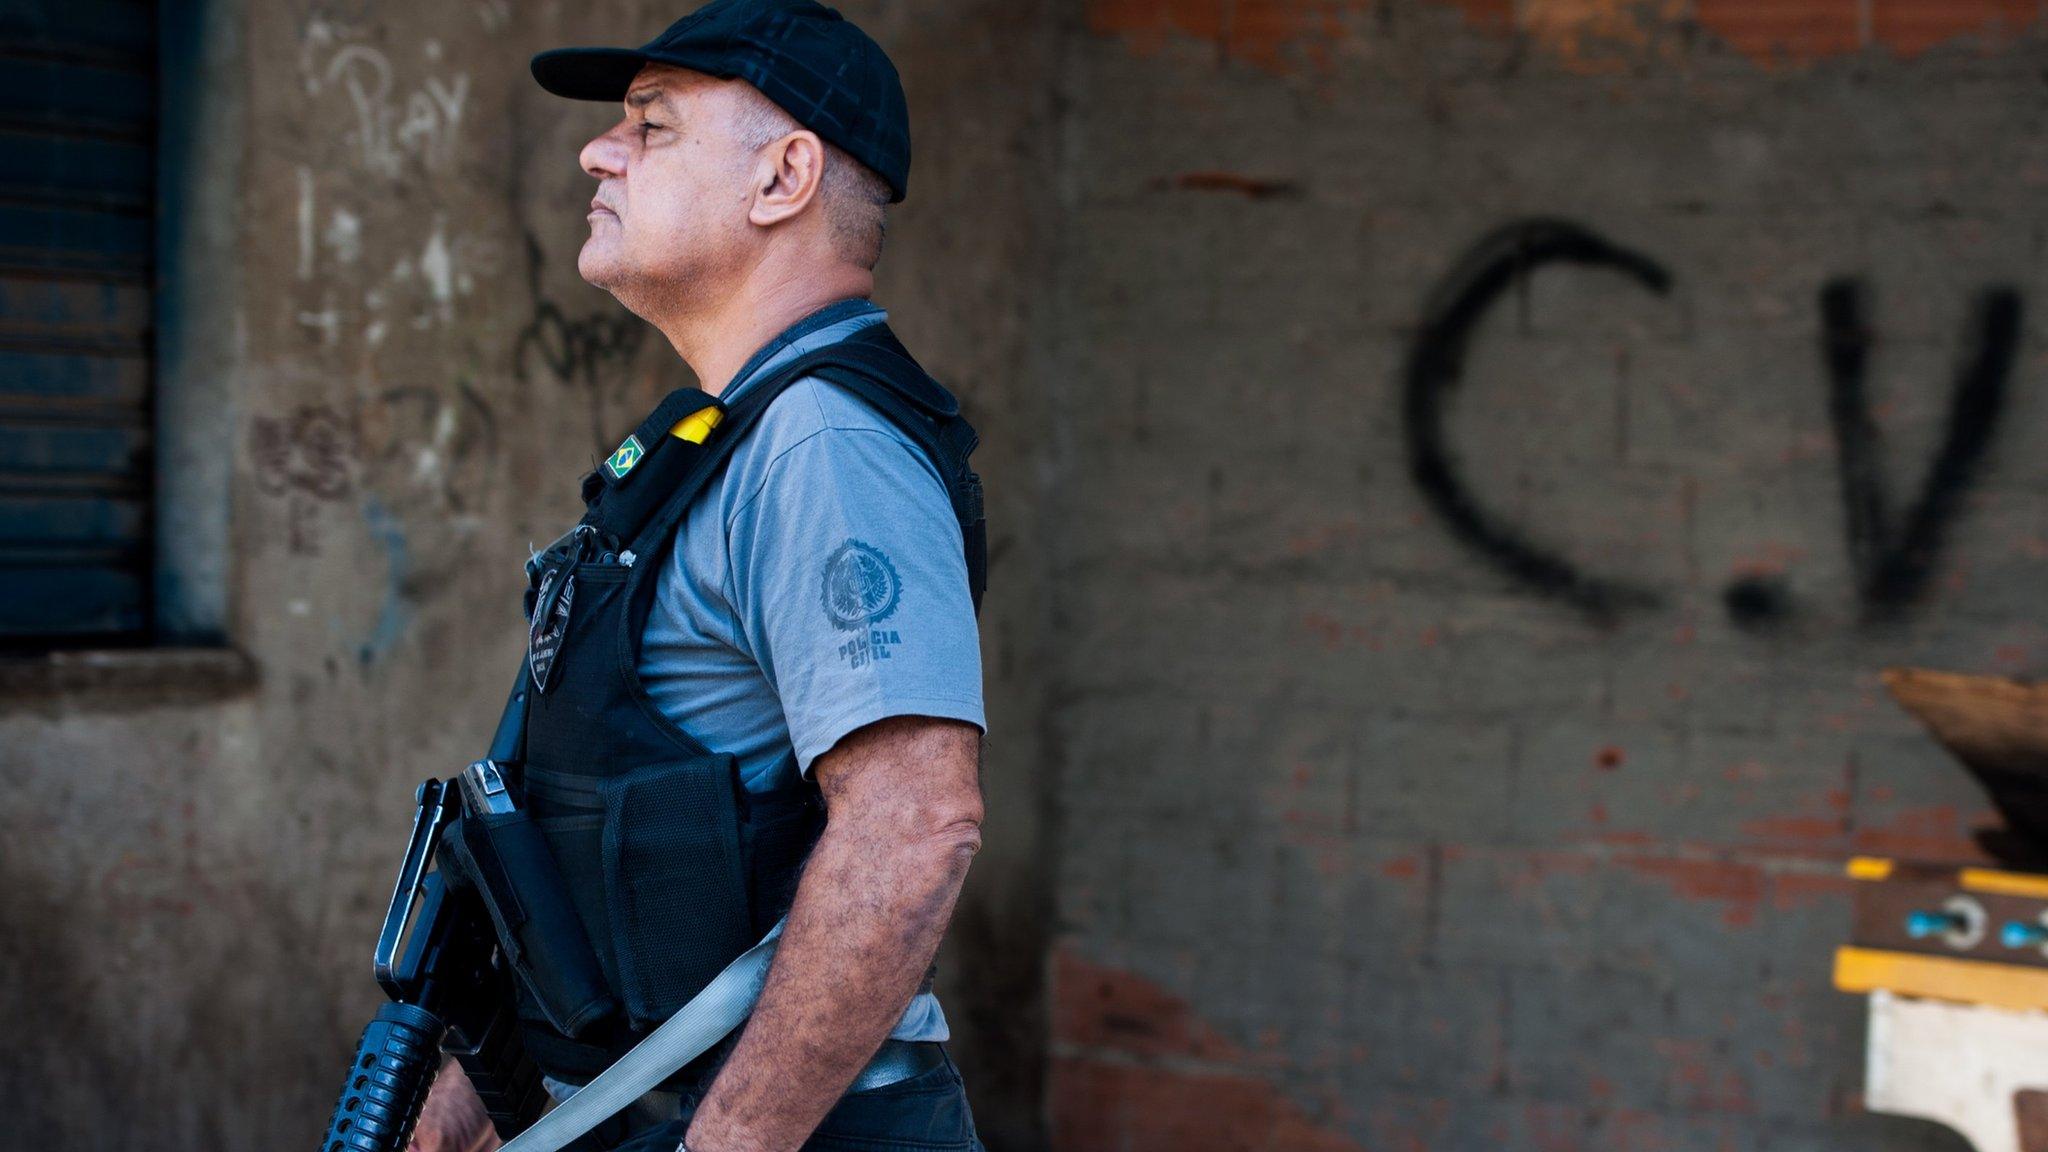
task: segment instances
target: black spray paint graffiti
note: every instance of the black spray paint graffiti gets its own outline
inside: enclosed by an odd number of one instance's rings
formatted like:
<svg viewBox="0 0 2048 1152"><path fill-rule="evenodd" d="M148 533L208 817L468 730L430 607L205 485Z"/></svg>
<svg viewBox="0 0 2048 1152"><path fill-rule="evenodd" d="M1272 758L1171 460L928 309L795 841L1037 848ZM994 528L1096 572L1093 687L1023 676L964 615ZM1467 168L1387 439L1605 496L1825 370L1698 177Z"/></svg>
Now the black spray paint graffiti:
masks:
<svg viewBox="0 0 2048 1152"><path fill-rule="evenodd" d="M1561 262L1616 269L1659 295L1668 291L1672 280L1666 270L1649 258L1614 245L1578 225L1556 220L1529 220L1498 229L1473 247L1428 301L1405 373L1404 414L1411 474L1427 500L1460 539L1527 586L1605 619L1623 608L1657 603L1660 597L1648 588L1582 573L1559 554L1526 537L1484 507L1456 471L1446 445L1444 403L1462 378L1466 354L1480 318L1516 283L1544 264Z"/></svg>
<svg viewBox="0 0 2048 1152"><path fill-rule="evenodd" d="M1895 615L1921 598L1934 572L1946 531L1962 506L1964 496L1980 474L2005 401L2018 346L2022 305L2018 293L2006 287L1989 290L1980 297L1974 317L1974 347L1961 369L1951 394L1946 434L1924 480L1919 496L1900 523L1893 520L1864 377L1873 336L1866 320L1863 286L1847 280L1828 284L1821 293L1826 360L1830 378L1830 413L1837 439L1848 543L1866 613L1875 619Z"/></svg>
<svg viewBox="0 0 2048 1152"><path fill-rule="evenodd" d="M1830 283L1820 293L1831 419L1838 447L1847 536L1865 617L1874 620L1892 617L1922 599L1935 570L1946 534L1986 461L2016 357L2023 305L2010 288L1991 288L1979 301L1972 347L1953 389L1945 438L1910 509L1901 522L1893 520L1865 378L1873 337L1866 319L1862 286L1847 280ZM1412 478L1456 536L1531 590L1560 600L1605 621L1625 609L1659 603L1656 591L1630 582L1587 574L1486 509L1456 471L1446 444L1444 402L1462 379L1465 357L1478 322L1502 296L1544 264L1567 263L1617 270L1658 295L1669 291L1671 275L1658 263L1567 221L1541 219L1515 222L1486 236L1465 255L1428 301L1405 371L1404 414ZM1790 614L1791 596L1781 581L1745 577L1724 590L1725 607L1740 624L1764 625Z"/></svg>
<svg viewBox="0 0 2048 1152"><path fill-rule="evenodd" d="M534 304L533 315L518 335L514 351L516 372L521 380L531 380L529 358L536 355L556 383L583 388L588 397L594 448L602 455L609 453L618 432L605 417L605 388L618 385L645 338L647 326L635 317L620 310L598 311L574 320L543 294L541 284L543 256L539 242L530 233L527 237L528 281Z"/></svg>

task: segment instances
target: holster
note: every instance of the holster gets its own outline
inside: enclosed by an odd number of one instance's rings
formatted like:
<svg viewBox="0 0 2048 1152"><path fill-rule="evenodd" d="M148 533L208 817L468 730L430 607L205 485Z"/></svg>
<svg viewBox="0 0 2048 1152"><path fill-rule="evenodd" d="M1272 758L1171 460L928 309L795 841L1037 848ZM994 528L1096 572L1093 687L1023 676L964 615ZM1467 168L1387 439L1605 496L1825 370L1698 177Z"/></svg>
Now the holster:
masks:
<svg viewBox="0 0 2048 1152"><path fill-rule="evenodd" d="M513 971L547 1020L556 1030L573 1037L617 1010L618 1004L608 985L548 845L526 809L494 815L467 811L449 827L442 849L475 890L488 913Z"/></svg>

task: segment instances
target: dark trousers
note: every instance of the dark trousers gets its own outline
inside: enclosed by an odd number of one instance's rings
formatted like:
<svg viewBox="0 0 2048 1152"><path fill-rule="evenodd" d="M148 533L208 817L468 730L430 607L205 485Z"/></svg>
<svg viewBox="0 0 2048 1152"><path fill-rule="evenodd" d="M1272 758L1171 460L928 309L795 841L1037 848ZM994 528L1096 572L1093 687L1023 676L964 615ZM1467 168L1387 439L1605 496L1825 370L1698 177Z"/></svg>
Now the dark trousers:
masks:
<svg viewBox="0 0 2048 1152"><path fill-rule="evenodd" d="M962 1079L948 1056L941 1064L906 1080L842 1097L802 1148L807 1152L984 1152L975 1131ZM690 1095L647 1100L570 1146L574 1152L674 1152L684 1136L698 1100Z"/></svg>

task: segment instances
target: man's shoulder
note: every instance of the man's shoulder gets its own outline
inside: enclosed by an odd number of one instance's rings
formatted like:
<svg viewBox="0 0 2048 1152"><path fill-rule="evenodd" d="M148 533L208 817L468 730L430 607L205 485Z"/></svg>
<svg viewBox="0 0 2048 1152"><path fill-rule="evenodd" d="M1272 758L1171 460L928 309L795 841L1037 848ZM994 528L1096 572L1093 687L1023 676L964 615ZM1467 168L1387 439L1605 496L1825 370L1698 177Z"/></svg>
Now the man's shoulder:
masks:
<svg viewBox="0 0 2048 1152"><path fill-rule="evenodd" d="M805 376L791 384L771 402L762 415L754 438L770 442L811 436L823 431L880 431L902 438L902 431L878 409L844 386L816 376Z"/></svg>
<svg viewBox="0 0 2048 1152"><path fill-rule="evenodd" d="M777 468L794 455L806 459L846 454L899 462L904 466L932 469L922 450L888 417L844 386L809 375L787 386L766 408L744 441L735 447L727 472L727 490L739 503L750 500L789 469Z"/></svg>

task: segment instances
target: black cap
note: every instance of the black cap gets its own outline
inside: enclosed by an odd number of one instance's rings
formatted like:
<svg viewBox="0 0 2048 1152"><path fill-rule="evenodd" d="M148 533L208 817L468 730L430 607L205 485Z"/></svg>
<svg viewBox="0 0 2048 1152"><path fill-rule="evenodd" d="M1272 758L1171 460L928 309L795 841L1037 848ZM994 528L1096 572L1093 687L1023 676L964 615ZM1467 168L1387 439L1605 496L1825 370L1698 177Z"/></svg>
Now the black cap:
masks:
<svg viewBox="0 0 2048 1152"><path fill-rule="evenodd" d="M639 69L649 63L662 63L751 84L801 124L871 168L891 186L894 202L905 197L910 159L908 111L897 71L879 45L837 11L812 0L715 0L678 21L642 48L562 48L539 53L530 61L534 78L551 93L579 100L622 101Z"/></svg>

